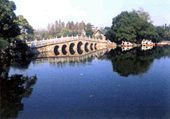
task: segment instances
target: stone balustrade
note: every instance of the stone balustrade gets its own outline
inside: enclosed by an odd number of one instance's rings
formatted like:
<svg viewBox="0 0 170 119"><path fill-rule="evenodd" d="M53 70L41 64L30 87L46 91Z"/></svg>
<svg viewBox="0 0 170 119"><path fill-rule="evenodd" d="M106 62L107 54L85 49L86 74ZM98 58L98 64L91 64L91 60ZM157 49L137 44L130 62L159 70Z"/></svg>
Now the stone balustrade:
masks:
<svg viewBox="0 0 170 119"><path fill-rule="evenodd" d="M34 47L40 47L46 45L50 45L58 43L62 43L67 42L79 40L85 40L94 42L98 42L102 43L103 41L103 43L110 42L110 40L105 40L99 39L88 37L77 36L73 37L74 36L70 37L66 36L68 37L64 37L58 38L57 37L53 39L49 39L45 40L44 39L39 41L35 40L30 42L25 42L29 45L27 46Z"/></svg>

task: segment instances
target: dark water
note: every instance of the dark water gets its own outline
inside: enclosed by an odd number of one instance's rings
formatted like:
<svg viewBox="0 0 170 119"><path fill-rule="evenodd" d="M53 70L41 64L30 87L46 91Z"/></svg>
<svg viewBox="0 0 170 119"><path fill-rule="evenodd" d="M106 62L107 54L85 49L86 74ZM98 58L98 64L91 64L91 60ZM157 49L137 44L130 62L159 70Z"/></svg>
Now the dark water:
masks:
<svg viewBox="0 0 170 119"><path fill-rule="evenodd" d="M63 62L53 62L53 58L37 60L28 59L16 60L8 62L7 61L1 62L1 68L0 72L1 78L1 82L0 86L1 92L0 98L1 102L1 118L36 119L53 119L64 118L97 119L101 118L104 119L112 118L117 119L136 119L141 118L154 119L158 118L163 119L170 119L170 47L166 46L164 47L158 47L146 51L142 51L138 48L123 52L118 49L105 53L105 55L97 58L94 56L78 62L71 62L67 61ZM14 80L9 77L14 76L14 74L22 74L22 79L20 80ZM22 80L27 76L31 79L28 80ZM4 77L8 77L8 81L7 79ZM31 76L36 76L31 78Z"/></svg>

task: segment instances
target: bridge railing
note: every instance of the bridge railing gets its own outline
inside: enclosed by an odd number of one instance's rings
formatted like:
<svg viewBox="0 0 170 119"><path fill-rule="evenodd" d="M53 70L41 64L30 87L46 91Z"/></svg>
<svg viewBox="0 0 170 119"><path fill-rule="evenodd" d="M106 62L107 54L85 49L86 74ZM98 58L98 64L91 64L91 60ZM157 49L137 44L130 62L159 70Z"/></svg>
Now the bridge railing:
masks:
<svg viewBox="0 0 170 119"><path fill-rule="evenodd" d="M73 37L74 36L70 37L66 36L68 37L64 37L51 39L44 40L44 39L39 41L35 40L30 42L26 42L27 44L31 44L30 48L31 47L37 47L47 45L51 45L52 44L65 42L78 40L79 39L92 41L103 42L111 42L108 40L104 40L88 37L77 36Z"/></svg>

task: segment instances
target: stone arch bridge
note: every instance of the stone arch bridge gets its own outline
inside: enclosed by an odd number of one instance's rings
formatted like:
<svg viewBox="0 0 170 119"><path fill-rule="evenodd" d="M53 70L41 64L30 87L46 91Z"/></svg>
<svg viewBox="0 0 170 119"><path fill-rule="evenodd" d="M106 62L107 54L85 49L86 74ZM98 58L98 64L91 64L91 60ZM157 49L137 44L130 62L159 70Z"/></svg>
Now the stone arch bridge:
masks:
<svg viewBox="0 0 170 119"><path fill-rule="evenodd" d="M88 52L89 53L95 51L93 50L110 49L114 49L118 46L115 45L117 44L109 41L110 40L100 39L96 39L88 37L81 37L75 36L77 37L64 37L52 39L46 40L37 41L37 40L31 42L27 42L28 46L30 46L30 48L35 54L38 53L51 52L52 54L52 55L69 56L79 56L84 54Z"/></svg>

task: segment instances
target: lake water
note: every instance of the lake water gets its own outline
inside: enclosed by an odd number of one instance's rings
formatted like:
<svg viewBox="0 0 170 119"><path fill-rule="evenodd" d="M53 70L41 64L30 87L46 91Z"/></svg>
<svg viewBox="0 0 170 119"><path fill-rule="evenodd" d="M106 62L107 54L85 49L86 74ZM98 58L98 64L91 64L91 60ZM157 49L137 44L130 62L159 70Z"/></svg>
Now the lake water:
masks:
<svg viewBox="0 0 170 119"><path fill-rule="evenodd" d="M5 62L1 63L1 78L6 76L10 77L15 74L20 74L26 77L37 76L33 83L30 83L31 81L17 83L11 79L7 81L1 80L1 118L36 119L65 119L63 118L72 119L112 119L124 119L139 118L158 119L156 118L166 119L170 119L170 49L169 45L164 47L155 47L149 50L143 51L139 48L135 48L128 51L120 51L120 48L103 53L100 51L98 56L94 55L88 55L86 58L74 61L69 61L69 59L54 58L32 59L15 60L10 62Z"/></svg>

